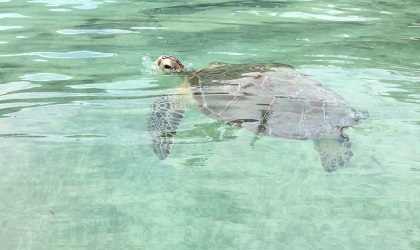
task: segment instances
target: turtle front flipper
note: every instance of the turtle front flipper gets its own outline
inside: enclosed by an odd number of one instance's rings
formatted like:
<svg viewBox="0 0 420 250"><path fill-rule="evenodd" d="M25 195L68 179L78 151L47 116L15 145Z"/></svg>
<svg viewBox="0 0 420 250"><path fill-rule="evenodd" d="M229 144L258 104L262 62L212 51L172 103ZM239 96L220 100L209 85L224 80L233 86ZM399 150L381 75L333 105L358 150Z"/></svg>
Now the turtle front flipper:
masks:
<svg viewBox="0 0 420 250"><path fill-rule="evenodd" d="M153 146L154 152L159 159L164 160L169 155L174 143L174 136L176 133L179 126L181 120L184 116L185 111L180 104L176 95L162 95L152 104L152 108L148 115L148 120L147 122L148 130L152 137L153 142Z"/></svg>
<svg viewBox="0 0 420 250"><path fill-rule="evenodd" d="M338 138L322 138L314 140L314 146L316 150L317 150L319 154L321 159L322 165L327 172L335 171L339 167L343 167L347 163L348 163L351 158L353 154L351 150L351 142L349 142L349 138L341 136Z"/></svg>

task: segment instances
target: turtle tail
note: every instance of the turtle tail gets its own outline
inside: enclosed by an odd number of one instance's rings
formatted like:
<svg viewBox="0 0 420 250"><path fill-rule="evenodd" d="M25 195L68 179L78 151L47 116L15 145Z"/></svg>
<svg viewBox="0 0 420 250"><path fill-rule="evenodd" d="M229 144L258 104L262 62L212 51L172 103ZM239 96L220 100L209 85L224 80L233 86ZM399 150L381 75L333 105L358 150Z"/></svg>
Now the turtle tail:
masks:
<svg viewBox="0 0 420 250"><path fill-rule="evenodd" d="M148 130L152 137L153 144L153 148L154 152L159 159L164 160L169 155L174 143L174 137L176 133L179 126L181 120L184 116L185 110L180 106L178 102L174 102L174 98L169 95L161 95L152 105L152 107L148 115L148 119L147 124Z"/></svg>
<svg viewBox="0 0 420 250"><path fill-rule="evenodd" d="M338 167L342 167L348 163L353 155L351 148L351 143L348 137L341 136L338 138L323 138L314 140L314 147L318 152L320 156L322 165L327 172L335 171Z"/></svg>

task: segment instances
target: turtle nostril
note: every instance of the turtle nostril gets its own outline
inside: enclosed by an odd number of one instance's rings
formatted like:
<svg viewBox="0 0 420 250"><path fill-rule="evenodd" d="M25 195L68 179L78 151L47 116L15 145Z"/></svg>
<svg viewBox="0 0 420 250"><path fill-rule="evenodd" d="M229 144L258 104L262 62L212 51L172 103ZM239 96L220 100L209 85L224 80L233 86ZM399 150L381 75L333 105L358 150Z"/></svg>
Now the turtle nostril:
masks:
<svg viewBox="0 0 420 250"><path fill-rule="evenodd" d="M164 68L167 69L171 69L173 68L169 65L164 65Z"/></svg>

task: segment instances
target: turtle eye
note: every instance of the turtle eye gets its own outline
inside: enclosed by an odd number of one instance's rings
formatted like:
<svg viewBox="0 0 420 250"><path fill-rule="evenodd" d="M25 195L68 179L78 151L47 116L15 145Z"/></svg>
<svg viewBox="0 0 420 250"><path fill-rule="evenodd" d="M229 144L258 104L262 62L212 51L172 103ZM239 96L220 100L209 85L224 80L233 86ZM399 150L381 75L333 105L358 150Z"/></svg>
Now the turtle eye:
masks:
<svg viewBox="0 0 420 250"><path fill-rule="evenodd" d="M167 69L172 69L172 66L166 64L165 66L164 64L164 68Z"/></svg>

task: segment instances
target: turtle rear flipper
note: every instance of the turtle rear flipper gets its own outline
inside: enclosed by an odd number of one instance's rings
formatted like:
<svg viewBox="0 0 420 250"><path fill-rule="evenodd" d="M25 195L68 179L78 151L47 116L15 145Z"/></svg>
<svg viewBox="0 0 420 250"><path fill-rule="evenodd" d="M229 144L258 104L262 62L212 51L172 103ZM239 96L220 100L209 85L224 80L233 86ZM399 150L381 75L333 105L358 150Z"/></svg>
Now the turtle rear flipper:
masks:
<svg viewBox="0 0 420 250"><path fill-rule="evenodd" d="M322 138L314 140L314 146L316 150L317 150L319 154L321 159L322 165L327 172L335 171L338 167L342 167L347 164L353 155L351 148L351 142L349 142L349 138L341 136L338 138Z"/></svg>
<svg viewBox="0 0 420 250"><path fill-rule="evenodd" d="M181 120L184 116L185 111L173 95L162 95L152 104L152 108L148 115L148 120L147 122L148 130L152 137L153 145L154 152L159 159L164 160L169 155L174 143L174 136L176 133L179 126Z"/></svg>

